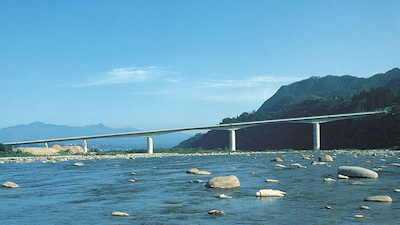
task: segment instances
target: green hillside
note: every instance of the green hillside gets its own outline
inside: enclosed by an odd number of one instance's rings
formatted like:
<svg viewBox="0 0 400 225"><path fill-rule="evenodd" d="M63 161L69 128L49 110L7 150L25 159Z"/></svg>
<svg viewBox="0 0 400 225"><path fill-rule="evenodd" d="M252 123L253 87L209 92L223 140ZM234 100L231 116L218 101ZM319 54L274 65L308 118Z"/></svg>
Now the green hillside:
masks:
<svg viewBox="0 0 400 225"><path fill-rule="evenodd" d="M221 123L229 123L295 117L357 112L369 111L388 107L392 107L392 114L368 118L346 120L321 124L321 149L353 148L361 149L378 148L387 148L400 146L400 130L398 126L400 122L400 69L396 68L385 73L377 74L369 78L360 78L349 76L337 76L313 77L282 87L256 111L243 113L235 118L224 118ZM289 149L312 149L312 124L273 124L237 130L237 149L246 150ZM205 149L228 148L228 131L211 131L205 134L196 136L181 143L178 147L187 148L200 147Z"/></svg>

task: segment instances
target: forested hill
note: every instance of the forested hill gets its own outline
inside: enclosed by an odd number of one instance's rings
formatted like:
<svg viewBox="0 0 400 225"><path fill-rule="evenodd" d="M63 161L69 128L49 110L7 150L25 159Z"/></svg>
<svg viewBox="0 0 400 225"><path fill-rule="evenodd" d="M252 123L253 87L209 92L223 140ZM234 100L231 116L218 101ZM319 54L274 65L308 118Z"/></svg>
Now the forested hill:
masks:
<svg viewBox="0 0 400 225"><path fill-rule="evenodd" d="M400 69L396 68L384 73L377 74L369 78L359 78L351 76L338 76L314 77L291 84L283 86L256 111L242 113L239 117L223 119L222 123L229 123L294 117L346 113L368 111L392 107L392 113L387 115L358 119L346 120L321 124L322 137L321 142L321 149L355 148L359 149L380 148L388 148L400 146L400 88ZM243 150L290 149L312 149L312 124L273 124L237 130L237 148ZM199 134L181 143L178 147L200 147L204 149L228 148L228 131L211 131L205 134Z"/></svg>
<svg viewBox="0 0 400 225"><path fill-rule="evenodd" d="M378 74L368 78L359 78L347 75L343 76L334 76L330 75L325 77L314 77L291 84L282 86L271 98L264 102L258 111L266 112L267 111L278 111L282 109L282 105L293 104L309 99L328 98L339 98L348 99L362 90L371 90L369 89L385 86L400 86L400 69L396 68L384 73Z"/></svg>

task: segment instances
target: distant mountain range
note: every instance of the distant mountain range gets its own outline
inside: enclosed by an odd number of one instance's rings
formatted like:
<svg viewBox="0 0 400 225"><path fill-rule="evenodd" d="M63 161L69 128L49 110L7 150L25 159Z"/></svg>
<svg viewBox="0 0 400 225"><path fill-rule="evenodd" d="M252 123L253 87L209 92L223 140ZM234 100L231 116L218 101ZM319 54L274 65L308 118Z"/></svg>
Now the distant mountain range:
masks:
<svg viewBox="0 0 400 225"><path fill-rule="evenodd" d="M0 129L0 142L4 143L11 142L37 140L50 139L54 138L75 137L93 135L120 133L140 131L138 129L130 128L116 129L108 127L102 124L85 126L82 127L78 126L70 126L47 124L40 122L36 122L26 125L23 124ZM118 138L92 139L88 140L88 147L91 149L114 150L129 149L147 149L147 142L146 138L131 137L133 138ZM190 134L180 133L174 133L157 136L154 137L154 148L170 148L177 145L180 142L190 137ZM82 145L82 141L70 141L68 142L56 143L62 145Z"/></svg>
<svg viewBox="0 0 400 225"><path fill-rule="evenodd" d="M338 76L313 77L281 87L273 96L265 101L257 111L245 112L236 117L223 119L221 123L231 123L306 116L323 115L369 111L391 107L393 114L368 118L338 121L321 125L321 149L352 148L360 149L371 148L400 148L400 69L395 68L385 73L377 74L369 78L360 78L348 75ZM312 126L308 124L272 124L237 130L237 149L246 150L289 149L312 149ZM199 134L180 143L178 147L187 148L195 148L200 147L204 149L228 148L228 131L210 131L205 134Z"/></svg>

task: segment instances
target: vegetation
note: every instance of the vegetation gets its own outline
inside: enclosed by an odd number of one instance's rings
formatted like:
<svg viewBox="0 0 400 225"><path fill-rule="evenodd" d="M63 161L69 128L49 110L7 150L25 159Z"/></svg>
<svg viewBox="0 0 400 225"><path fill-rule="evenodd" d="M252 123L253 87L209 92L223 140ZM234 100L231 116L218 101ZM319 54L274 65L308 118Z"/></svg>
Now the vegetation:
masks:
<svg viewBox="0 0 400 225"><path fill-rule="evenodd" d="M17 149L18 150L12 150L11 147L7 146L3 145L5 144L0 143L0 157L16 157L33 156L33 155L29 153L23 152L22 151Z"/></svg>

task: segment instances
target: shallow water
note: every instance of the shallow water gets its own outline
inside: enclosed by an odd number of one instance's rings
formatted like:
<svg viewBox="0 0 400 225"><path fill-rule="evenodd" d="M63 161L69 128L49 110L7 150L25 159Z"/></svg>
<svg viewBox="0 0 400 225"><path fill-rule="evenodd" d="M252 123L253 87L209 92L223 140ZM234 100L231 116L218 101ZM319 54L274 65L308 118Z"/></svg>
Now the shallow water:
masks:
<svg viewBox="0 0 400 225"><path fill-rule="evenodd" d="M83 167L72 166L77 160L55 163L44 163L38 162L21 164L11 163L0 164L0 182L12 181L22 186L16 189L0 188L0 216L2 224L304 224L400 224L400 193L395 193L394 189L400 188L400 168L388 163L399 163L399 155L351 157L347 154L338 154L334 161L325 165L311 165L312 160L303 160L301 153L194 156L170 156L155 158L85 160ZM382 168L377 179L356 179L367 185L349 185L355 179L324 182L325 177L337 178L337 168L342 165L351 165L369 168ZM237 175L241 183L241 188L226 190L205 188L204 183L191 183L187 181L199 179L206 181L213 176ZM254 194L260 189L277 189L287 192L285 197L257 198ZM393 203L364 202L363 199L372 195L389 195L393 198ZM191 168L209 171L213 175L197 175L184 173ZM270 160L276 157L281 157L286 168L273 167L277 163ZM224 211L226 216L213 216L206 213L213 209ZM130 213L131 217L117 217L109 215L115 211ZM221 194L232 196L232 199L220 199L215 197ZM298 162L308 168L298 168L290 165ZM267 183L264 179L278 179L278 183ZM359 210L360 205L370 206L370 210ZM353 218L357 214L362 214L365 218ZM137 182L127 182L134 178L138 178ZM318 158L318 153L308 152ZM324 209L328 204L333 209ZM134 171L138 175L130 175Z"/></svg>

